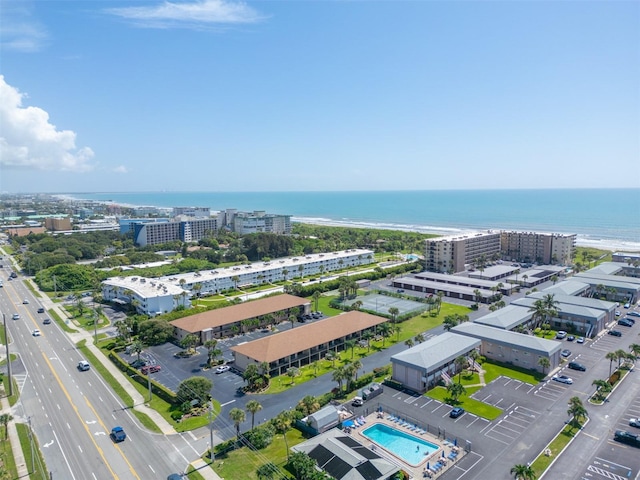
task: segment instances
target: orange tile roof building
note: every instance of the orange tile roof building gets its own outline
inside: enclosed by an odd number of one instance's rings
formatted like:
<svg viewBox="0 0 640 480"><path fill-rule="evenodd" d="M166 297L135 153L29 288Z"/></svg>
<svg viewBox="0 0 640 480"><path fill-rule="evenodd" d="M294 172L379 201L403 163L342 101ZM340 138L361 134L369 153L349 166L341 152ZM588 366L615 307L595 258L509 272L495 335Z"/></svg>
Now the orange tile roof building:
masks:
<svg viewBox="0 0 640 480"><path fill-rule="evenodd" d="M219 339L252 328L259 328L272 323L288 320L289 315L296 313L305 314L310 312L311 304L309 300L288 294L282 294L205 312L178 319L170 322L174 329L174 335L179 340L190 334L194 334L199 337L201 344L211 339Z"/></svg>
<svg viewBox="0 0 640 480"><path fill-rule="evenodd" d="M291 367L299 368L322 358L329 352L345 350L345 341L352 339L360 340L365 331L374 331L378 325L387 321L387 319L359 311L353 311L268 336L264 338L241 344L231 348L235 359L235 366L243 372L251 363L259 367L265 362L269 364L269 374L273 376L283 374Z"/></svg>

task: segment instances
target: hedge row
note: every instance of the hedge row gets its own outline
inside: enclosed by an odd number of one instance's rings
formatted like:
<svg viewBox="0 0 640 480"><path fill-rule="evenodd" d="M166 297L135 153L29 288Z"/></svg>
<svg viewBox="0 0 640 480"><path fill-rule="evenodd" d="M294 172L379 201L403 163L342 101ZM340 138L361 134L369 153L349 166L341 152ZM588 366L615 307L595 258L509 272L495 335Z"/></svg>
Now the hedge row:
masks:
<svg viewBox="0 0 640 480"><path fill-rule="evenodd" d="M148 387L148 381L147 377L141 374L138 370L133 368L118 355L115 350L110 350L109 357L116 366L123 372L132 378L132 379L145 387ZM153 380L151 380L151 387L152 393L156 395L165 401L173 405L177 405L179 402L177 396L169 389Z"/></svg>

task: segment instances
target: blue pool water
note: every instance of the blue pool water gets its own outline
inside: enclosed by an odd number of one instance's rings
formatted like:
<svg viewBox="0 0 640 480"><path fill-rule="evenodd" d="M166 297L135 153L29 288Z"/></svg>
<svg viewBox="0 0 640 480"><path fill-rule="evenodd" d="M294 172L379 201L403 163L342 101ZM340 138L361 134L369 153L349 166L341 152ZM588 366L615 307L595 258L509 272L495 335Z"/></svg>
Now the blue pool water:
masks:
<svg viewBox="0 0 640 480"><path fill-rule="evenodd" d="M375 424L363 431L362 435L384 448L411 465L417 465L427 457L438 450L438 446L392 427L382 424Z"/></svg>

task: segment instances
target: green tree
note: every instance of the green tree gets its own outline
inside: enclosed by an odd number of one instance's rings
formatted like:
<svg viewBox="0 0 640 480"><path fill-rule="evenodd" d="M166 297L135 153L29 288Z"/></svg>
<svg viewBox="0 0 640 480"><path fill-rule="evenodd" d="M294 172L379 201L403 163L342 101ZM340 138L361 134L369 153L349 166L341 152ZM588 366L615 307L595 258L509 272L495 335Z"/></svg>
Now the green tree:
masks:
<svg viewBox="0 0 640 480"><path fill-rule="evenodd" d="M315 290L312 295L312 298L314 302L314 307L315 311L318 311L318 308L319 300L321 296L322 295L320 291L316 290Z"/></svg>
<svg viewBox="0 0 640 480"><path fill-rule="evenodd" d="M210 339L204 342L204 346L207 350L208 363L209 367L213 366L216 358L222 354L221 349L217 348L217 343L218 343L216 339Z"/></svg>
<svg viewBox="0 0 640 480"><path fill-rule="evenodd" d="M140 355L141 353L144 349L144 343L140 340L135 340L131 343L130 347L130 351L135 354L137 354L137 359L139 363L140 360Z"/></svg>
<svg viewBox="0 0 640 480"><path fill-rule="evenodd" d="M300 375L300 370L296 367L289 367L286 372L287 376L292 379L291 380L291 385L293 385L295 381L295 378Z"/></svg>
<svg viewBox="0 0 640 480"><path fill-rule="evenodd" d="M254 426L255 414L261 410L263 408L261 404L256 400L249 400L246 405L245 407L247 410L251 415L251 430L253 430Z"/></svg>
<svg viewBox="0 0 640 480"><path fill-rule="evenodd" d="M467 359L463 356L458 356L455 360L454 362L457 370L458 370L458 383L461 383L461 375L464 370L464 369L467 364Z"/></svg>
<svg viewBox="0 0 640 480"><path fill-rule="evenodd" d="M0 414L0 423L4 428L5 438L5 442L8 438L8 424L12 419L13 421L13 416L7 413L2 413L4 414Z"/></svg>
<svg viewBox="0 0 640 480"><path fill-rule="evenodd" d="M517 464L510 469L510 474L513 475L515 480L536 480L535 472L531 466L521 464Z"/></svg>
<svg viewBox="0 0 640 480"><path fill-rule="evenodd" d="M392 323L395 323L397 319L397 317L399 313L399 309L395 307L390 307L388 311L391 316L391 319Z"/></svg>
<svg viewBox="0 0 640 480"><path fill-rule="evenodd" d="M458 398L466 392L466 389L462 384L453 382L447 386L447 391L453 401L453 402L457 402Z"/></svg>
<svg viewBox="0 0 640 480"><path fill-rule="evenodd" d="M547 357L540 357L538 361L538 365L543 368L543 374L546 375L546 369L550 367L551 363L549 358Z"/></svg>
<svg viewBox="0 0 640 480"><path fill-rule="evenodd" d="M289 411L283 411L276 416L272 421L273 425L278 433L282 434L285 444L287 459L288 462L290 457L289 454L288 442L287 440L286 433L291 427L292 420L291 415Z"/></svg>
<svg viewBox="0 0 640 480"><path fill-rule="evenodd" d="M354 349L356 345L356 341L354 339L350 339L345 341L345 349L350 349L351 351L351 359L353 359L354 355Z"/></svg>
<svg viewBox="0 0 640 480"><path fill-rule="evenodd" d="M196 399L203 406L209 399L213 385L212 381L205 377L199 376L194 376L181 381L176 392L176 395L181 402L189 402Z"/></svg>
<svg viewBox="0 0 640 480"><path fill-rule="evenodd" d="M234 408L229 411L229 416L231 420L234 424L236 431L237 442L239 441L240 431L240 426L246 419L245 411L239 408Z"/></svg>
<svg viewBox="0 0 640 480"><path fill-rule="evenodd" d="M195 347L197 344L199 340L197 336L193 334L187 334L180 342L180 346L188 351L194 351L195 353Z"/></svg>
<svg viewBox="0 0 640 480"><path fill-rule="evenodd" d="M615 353L617 352L609 352L605 355L605 359L609 360L610 361L609 376L610 377L611 377L612 365L613 361L617 361L618 357L619 356Z"/></svg>
<svg viewBox="0 0 640 480"><path fill-rule="evenodd" d="M141 321L138 325L138 338L146 345L160 345L169 341L173 336L173 326L164 320L156 319L148 319L150 320Z"/></svg>
<svg viewBox="0 0 640 480"><path fill-rule="evenodd" d="M256 474L259 480L274 480L280 477L280 472L278 466L271 462L263 464L256 470Z"/></svg>
<svg viewBox="0 0 640 480"><path fill-rule="evenodd" d="M317 398L311 395L307 395L300 400L298 404L298 409L302 412L304 416L307 416L314 413L320 409L320 404L317 399Z"/></svg>

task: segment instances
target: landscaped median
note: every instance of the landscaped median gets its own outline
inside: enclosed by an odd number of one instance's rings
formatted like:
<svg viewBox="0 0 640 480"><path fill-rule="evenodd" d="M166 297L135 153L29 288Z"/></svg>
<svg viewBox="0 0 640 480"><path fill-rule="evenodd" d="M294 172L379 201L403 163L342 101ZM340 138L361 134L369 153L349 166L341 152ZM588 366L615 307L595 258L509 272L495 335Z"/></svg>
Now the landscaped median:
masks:
<svg viewBox="0 0 640 480"><path fill-rule="evenodd" d="M531 464L531 466L539 480L542 479L548 469L571 443L579 432L589 421L588 416L583 424L574 420L567 423L551 442L542 450Z"/></svg>

